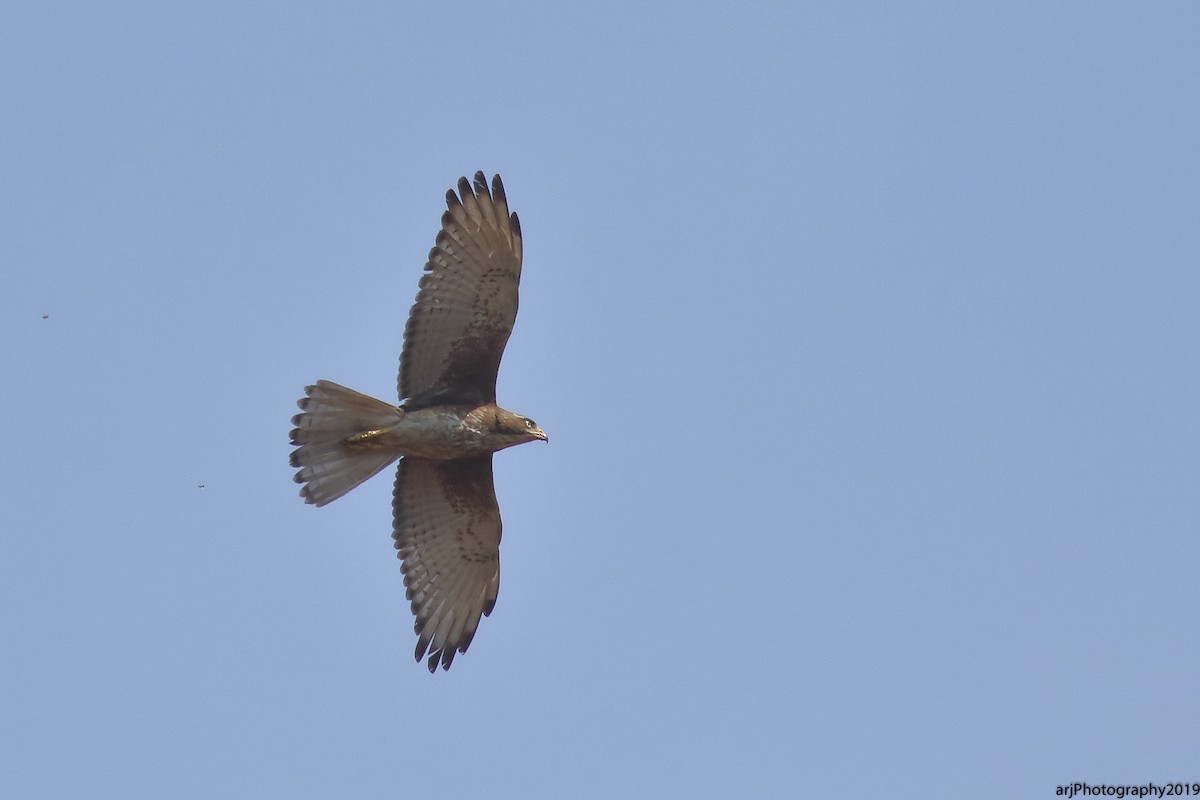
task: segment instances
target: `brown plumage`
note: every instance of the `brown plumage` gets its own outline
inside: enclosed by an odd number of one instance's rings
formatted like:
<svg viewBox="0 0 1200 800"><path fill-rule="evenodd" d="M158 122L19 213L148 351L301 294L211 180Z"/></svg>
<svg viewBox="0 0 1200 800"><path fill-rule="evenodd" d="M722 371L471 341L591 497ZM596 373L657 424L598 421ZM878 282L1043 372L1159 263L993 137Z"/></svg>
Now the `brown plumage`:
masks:
<svg viewBox="0 0 1200 800"><path fill-rule="evenodd" d="M490 196L482 171L475 174L474 193L466 178L459 179L458 193L446 192L447 211L442 214L442 228L431 251L407 322L398 383L399 396L412 408L455 403L494 403L497 371L518 311L518 290L522 259L522 242L518 216L509 213L503 185L498 175L494 177Z"/></svg>
<svg viewBox="0 0 1200 800"><path fill-rule="evenodd" d="M417 661L428 656L428 670L448 669L456 654L467 651L481 617L490 614L498 594L501 520L492 480L492 452L547 437L533 421L495 405L497 371L517 313L522 246L518 217L509 212L501 178L494 175L490 193L483 172L476 172L473 185L463 177L447 196L447 208L405 328L398 383L401 406L395 406L324 380L309 386L299 404L303 412L293 418L291 461L305 501L320 506L333 501L400 458L393 491L393 536L415 622Z"/></svg>

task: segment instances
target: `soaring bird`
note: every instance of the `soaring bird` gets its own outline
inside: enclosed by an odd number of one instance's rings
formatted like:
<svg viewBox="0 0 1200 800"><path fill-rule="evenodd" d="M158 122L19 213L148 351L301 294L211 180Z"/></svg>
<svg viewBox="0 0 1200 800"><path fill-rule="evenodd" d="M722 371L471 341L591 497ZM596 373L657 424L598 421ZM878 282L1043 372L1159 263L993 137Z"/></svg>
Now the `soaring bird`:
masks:
<svg viewBox="0 0 1200 800"><path fill-rule="evenodd" d="M523 243L517 214L510 213L500 175L493 176L490 193L484 173L475 172L473 184L464 177L446 195L447 206L405 327L398 381L399 405L392 405L323 379L307 387L293 420L291 462L305 502L323 507L398 460L393 497L393 538L415 622L417 662L426 657L429 672L449 668L457 653L466 653L482 617L491 613L498 595L501 518L493 484L492 454L507 447L548 438L533 420L496 405L496 382L499 365L516 318Z"/></svg>

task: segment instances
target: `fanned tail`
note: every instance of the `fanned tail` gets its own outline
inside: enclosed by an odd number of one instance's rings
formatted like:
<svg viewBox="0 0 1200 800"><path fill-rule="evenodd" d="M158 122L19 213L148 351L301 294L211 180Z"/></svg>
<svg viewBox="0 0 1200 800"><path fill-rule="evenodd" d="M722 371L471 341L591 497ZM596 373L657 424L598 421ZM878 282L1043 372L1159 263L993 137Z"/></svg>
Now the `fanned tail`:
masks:
<svg viewBox="0 0 1200 800"><path fill-rule="evenodd" d="M331 382L322 380L306 388L306 397L297 402L303 412L292 418L291 443L299 446L291 453L290 464L299 469L293 480L304 485L299 492L306 502L322 506L340 497L385 468L400 456L393 451L350 446L346 442L347 437L363 432L382 428L395 424L403 414L402 410L392 405Z"/></svg>

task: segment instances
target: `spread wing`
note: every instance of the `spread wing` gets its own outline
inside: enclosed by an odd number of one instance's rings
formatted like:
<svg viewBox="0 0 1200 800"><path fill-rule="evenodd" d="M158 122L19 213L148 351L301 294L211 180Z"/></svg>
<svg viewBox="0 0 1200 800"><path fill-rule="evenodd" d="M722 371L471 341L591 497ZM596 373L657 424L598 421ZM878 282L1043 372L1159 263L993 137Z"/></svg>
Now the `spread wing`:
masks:
<svg viewBox="0 0 1200 800"><path fill-rule="evenodd" d="M498 596L501 519L493 485L491 454L484 457L442 462L405 456L399 465L394 490L394 538L418 636L415 657L419 661L428 653L428 669L434 673L439 663L448 670L457 652L466 652L482 617L490 614Z"/></svg>
<svg viewBox="0 0 1200 800"><path fill-rule="evenodd" d="M517 215L509 212L500 175L494 176L490 194L483 172L476 172L473 185L461 177L457 193L447 192L447 210L442 217L442 228L429 255L420 288L406 324L398 384L399 395L409 409L444 404L480 404L495 401L496 378L503 351L512 330L518 307L518 290L522 257L522 241Z"/></svg>

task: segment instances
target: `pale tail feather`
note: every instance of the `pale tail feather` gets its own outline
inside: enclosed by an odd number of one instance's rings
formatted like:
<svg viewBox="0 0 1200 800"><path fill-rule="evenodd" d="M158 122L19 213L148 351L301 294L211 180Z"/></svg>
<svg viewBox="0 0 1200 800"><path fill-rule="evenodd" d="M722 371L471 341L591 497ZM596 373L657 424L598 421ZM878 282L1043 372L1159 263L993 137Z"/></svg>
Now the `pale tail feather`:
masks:
<svg viewBox="0 0 1200 800"><path fill-rule="evenodd" d="M344 440L353 434L394 425L404 413L397 407L328 381L317 381L314 385L306 387L306 397L297 402L302 411L291 420L296 427L291 432L291 443L299 446L291 455L290 464L300 469L293 480L304 485L299 492L306 502L322 506L340 497L391 464L400 455L392 451L348 447Z"/></svg>

